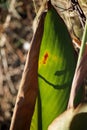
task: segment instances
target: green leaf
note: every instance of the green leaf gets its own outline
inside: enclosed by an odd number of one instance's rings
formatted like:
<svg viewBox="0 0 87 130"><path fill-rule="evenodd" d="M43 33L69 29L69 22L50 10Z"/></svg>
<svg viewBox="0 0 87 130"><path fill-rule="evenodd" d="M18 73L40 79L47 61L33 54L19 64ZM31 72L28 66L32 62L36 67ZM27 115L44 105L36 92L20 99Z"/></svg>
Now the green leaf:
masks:
<svg viewBox="0 0 87 130"><path fill-rule="evenodd" d="M87 130L87 104L81 104L75 109L73 108L69 109L62 114L54 120L50 126L49 126L48 130Z"/></svg>
<svg viewBox="0 0 87 130"><path fill-rule="evenodd" d="M74 53L74 49L72 43L72 41L66 26L64 22L60 16L57 12L52 5L49 5L49 9L45 18L44 29L43 37L42 40L40 48L40 51L38 65L39 63L38 70L38 74L39 94L37 101L37 105L32 119L31 128L30 130L47 130L48 127L51 122L59 115L64 111L66 110L70 92L71 86L72 81L75 69L76 62Z"/></svg>

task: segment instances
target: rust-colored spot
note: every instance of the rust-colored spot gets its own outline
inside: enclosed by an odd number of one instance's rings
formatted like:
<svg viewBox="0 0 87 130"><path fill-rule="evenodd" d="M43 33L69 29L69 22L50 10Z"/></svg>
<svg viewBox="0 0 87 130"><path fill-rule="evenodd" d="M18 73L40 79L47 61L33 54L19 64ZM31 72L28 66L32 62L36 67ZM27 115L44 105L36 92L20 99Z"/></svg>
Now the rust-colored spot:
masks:
<svg viewBox="0 0 87 130"><path fill-rule="evenodd" d="M46 64L48 57L48 53L46 52L43 59L43 64Z"/></svg>

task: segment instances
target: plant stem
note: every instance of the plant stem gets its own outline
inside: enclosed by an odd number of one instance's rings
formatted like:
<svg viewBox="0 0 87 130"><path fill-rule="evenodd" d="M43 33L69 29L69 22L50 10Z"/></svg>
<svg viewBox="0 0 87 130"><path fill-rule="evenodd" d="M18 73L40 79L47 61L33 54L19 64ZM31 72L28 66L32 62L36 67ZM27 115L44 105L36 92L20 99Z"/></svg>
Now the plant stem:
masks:
<svg viewBox="0 0 87 130"><path fill-rule="evenodd" d="M77 64L77 68L79 64L81 59L86 46L87 38L87 19L86 22L83 34L81 47L80 50L78 59Z"/></svg>

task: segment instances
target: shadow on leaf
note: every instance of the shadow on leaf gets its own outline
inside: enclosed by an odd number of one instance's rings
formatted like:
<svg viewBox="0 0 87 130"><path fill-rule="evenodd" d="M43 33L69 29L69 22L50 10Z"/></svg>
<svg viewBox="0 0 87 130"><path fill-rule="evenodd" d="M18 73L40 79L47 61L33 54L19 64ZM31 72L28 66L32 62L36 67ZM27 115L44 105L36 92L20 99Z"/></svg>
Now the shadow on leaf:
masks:
<svg viewBox="0 0 87 130"><path fill-rule="evenodd" d="M60 85L58 84L54 84L50 82L45 78L41 75L39 73L38 76L48 84L54 88L57 89L64 89L69 86L70 82L65 83Z"/></svg>
<svg viewBox="0 0 87 130"><path fill-rule="evenodd" d="M85 112L81 113L80 113L74 116L71 122L70 126L70 130L87 130L87 113Z"/></svg>

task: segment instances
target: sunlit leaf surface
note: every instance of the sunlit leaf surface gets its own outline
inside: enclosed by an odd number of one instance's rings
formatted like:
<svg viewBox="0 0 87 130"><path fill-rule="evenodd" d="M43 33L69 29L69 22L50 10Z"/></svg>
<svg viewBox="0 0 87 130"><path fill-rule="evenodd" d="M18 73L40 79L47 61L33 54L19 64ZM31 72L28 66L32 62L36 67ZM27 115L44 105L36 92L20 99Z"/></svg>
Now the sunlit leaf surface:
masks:
<svg viewBox="0 0 87 130"><path fill-rule="evenodd" d="M45 20L44 27L44 32L41 45L40 50L38 65L38 77L39 91L37 105L33 117L31 125L31 130L47 130L48 127L51 122L60 114L67 108L67 104L69 97L70 89L72 80L74 73L76 62L75 58L74 51L72 44L71 38L65 24L62 19L56 11L52 6L48 7L50 8L47 13Z"/></svg>

